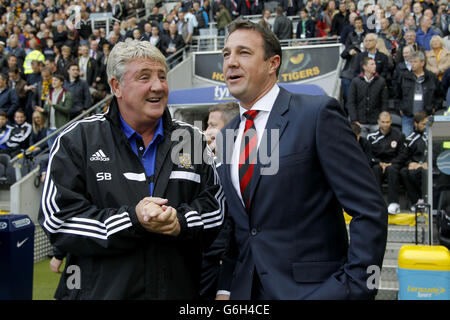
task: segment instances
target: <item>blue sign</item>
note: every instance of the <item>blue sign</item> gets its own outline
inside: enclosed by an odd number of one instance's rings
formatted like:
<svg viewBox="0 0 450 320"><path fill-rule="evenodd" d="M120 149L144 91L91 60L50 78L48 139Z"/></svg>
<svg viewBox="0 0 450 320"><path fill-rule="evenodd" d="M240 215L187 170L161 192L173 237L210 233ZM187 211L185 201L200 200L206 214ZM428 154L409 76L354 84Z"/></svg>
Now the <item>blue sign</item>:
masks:
<svg viewBox="0 0 450 320"><path fill-rule="evenodd" d="M196 105L210 105L232 101L238 101L230 93L226 85L217 85L216 86L195 88L175 90L170 91L169 96L168 105L172 106L181 105L179 106ZM317 85L309 84L298 84L278 83L279 86L293 93L315 95L326 95L325 91Z"/></svg>

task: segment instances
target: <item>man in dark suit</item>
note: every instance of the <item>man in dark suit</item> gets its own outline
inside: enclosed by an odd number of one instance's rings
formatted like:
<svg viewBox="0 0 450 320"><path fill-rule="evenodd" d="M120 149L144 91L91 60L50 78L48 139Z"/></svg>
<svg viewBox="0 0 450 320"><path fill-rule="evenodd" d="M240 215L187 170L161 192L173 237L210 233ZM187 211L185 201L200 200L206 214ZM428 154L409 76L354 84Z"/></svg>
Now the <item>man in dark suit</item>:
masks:
<svg viewBox="0 0 450 320"><path fill-rule="evenodd" d="M337 299L373 299L377 291L373 281L380 274L369 270L380 270L384 256L387 233L387 213L383 199L367 161L338 102L330 97L292 94L276 85L281 61L281 47L275 35L264 27L247 21L234 21L230 27L223 53L223 72L229 91L240 103L240 115L230 122L216 139L218 160L223 164L217 168L226 195L231 233L229 247L223 261L216 299ZM350 245L343 214L343 209L353 217L350 227Z"/></svg>
<svg viewBox="0 0 450 320"><path fill-rule="evenodd" d="M89 87L96 87L96 78L99 72L99 62L89 56L89 46L86 44L81 46L81 55L76 59L75 63L77 63L79 67L80 73L80 79L84 80L88 83Z"/></svg>

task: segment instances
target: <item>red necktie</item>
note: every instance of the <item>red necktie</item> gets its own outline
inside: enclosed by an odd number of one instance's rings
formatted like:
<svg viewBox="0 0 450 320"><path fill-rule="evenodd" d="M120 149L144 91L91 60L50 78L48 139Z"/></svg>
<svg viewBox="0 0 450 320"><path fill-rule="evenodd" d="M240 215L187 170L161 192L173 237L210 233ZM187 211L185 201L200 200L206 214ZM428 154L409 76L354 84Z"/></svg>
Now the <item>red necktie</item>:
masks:
<svg viewBox="0 0 450 320"><path fill-rule="evenodd" d="M245 1L248 9L250 9L250 4L249 0L247 0Z"/></svg>
<svg viewBox="0 0 450 320"><path fill-rule="evenodd" d="M244 115L246 118L245 127L241 142L239 162L239 174L240 188L243 201L245 206L248 212L250 205L250 182L253 174L254 166L256 162L257 156L257 134L256 129L254 124L254 120L257 115L259 111L255 110L245 111Z"/></svg>

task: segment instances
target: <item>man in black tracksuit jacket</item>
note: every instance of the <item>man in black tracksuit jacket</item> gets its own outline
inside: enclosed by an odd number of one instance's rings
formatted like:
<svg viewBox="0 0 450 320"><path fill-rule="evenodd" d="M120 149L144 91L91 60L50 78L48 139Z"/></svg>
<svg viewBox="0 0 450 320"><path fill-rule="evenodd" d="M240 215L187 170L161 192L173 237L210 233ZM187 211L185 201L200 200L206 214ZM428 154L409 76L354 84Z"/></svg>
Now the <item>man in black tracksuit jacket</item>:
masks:
<svg viewBox="0 0 450 320"><path fill-rule="evenodd" d="M405 160L405 166L400 171L401 176L406 188L408 197L412 205L415 205L419 199L423 199L423 188L422 184L428 168L427 161L427 145L428 139L425 130L427 119L427 114L424 112L419 112L414 115L414 132L409 135L405 140L404 156Z"/></svg>
<svg viewBox="0 0 450 320"><path fill-rule="evenodd" d="M387 177L388 189L388 195L387 199L389 204L388 211L390 213L399 213L399 172L404 162L403 154L404 144L404 139L403 135L398 129L391 127L392 121L390 114L384 110L380 115L378 122L380 129L373 133L368 135L367 139L371 145L372 158L371 165L377 181L381 189L384 178Z"/></svg>
<svg viewBox="0 0 450 320"><path fill-rule="evenodd" d="M206 146L206 140L199 130L187 124L172 119L166 107L168 92L166 78L167 67L164 56L148 42L133 41L117 43L109 58L113 68L120 63L127 65L122 75L115 69L108 76L115 96L107 113L95 115L76 122L67 128L58 136L51 150L46 178L43 189L39 221L54 247L67 253L66 266L56 295L56 299L195 299L199 297L199 289L202 251L216 238L223 221L224 196L211 154ZM148 165L145 160L152 142L144 149L148 136L137 124L138 114L145 120L139 124L147 124L149 119L156 117L158 125L152 136L159 140L153 162L154 174L147 174ZM124 124L137 131L129 136ZM167 203L160 205L159 199L168 199Z"/></svg>

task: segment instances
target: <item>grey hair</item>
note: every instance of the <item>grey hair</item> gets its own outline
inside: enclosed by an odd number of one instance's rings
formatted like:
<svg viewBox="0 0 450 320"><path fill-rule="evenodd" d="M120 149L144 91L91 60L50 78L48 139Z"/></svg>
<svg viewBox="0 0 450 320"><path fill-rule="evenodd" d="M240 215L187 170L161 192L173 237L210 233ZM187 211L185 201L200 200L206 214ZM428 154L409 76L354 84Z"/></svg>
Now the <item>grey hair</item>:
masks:
<svg viewBox="0 0 450 320"><path fill-rule="evenodd" d="M111 78L115 78L121 83L126 70L127 64L134 59L145 58L159 62L165 67L166 71L168 71L168 69L165 56L153 45L148 41L142 41L129 39L124 42L117 43L112 49L108 58L107 67L107 73L108 83L110 83Z"/></svg>
<svg viewBox="0 0 450 320"><path fill-rule="evenodd" d="M419 51L421 50L417 51L411 54L410 59L410 60L418 58L421 62L424 62L426 59L425 54L421 51Z"/></svg>

